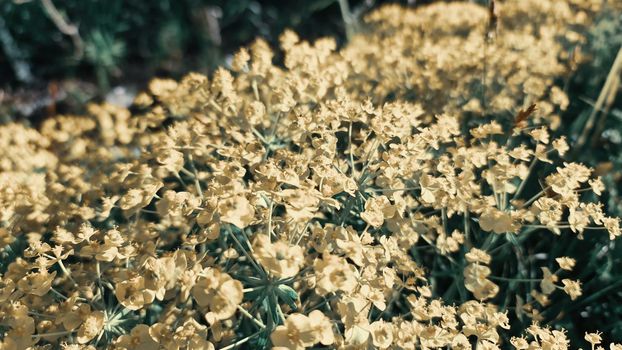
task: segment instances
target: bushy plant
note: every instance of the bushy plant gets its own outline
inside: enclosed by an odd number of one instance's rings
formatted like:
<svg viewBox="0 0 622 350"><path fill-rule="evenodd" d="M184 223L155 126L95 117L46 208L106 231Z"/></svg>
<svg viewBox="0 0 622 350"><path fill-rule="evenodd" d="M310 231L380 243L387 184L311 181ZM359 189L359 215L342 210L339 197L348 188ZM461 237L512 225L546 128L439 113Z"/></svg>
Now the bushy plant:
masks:
<svg viewBox="0 0 622 350"><path fill-rule="evenodd" d="M599 2L545 0L527 3L519 0L503 3L499 13L468 3L434 4L416 11L393 6L381 8L368 16L372 29L339 51L334 40L301 41L291 30L280 36L285 67L273 64L273 52L261 38L235 55L230 70L219 67L211 77L191 73L181 80L154 79L129 110L107 104L89 106L87 115L60 115L44 121L38 129L15 123L0 126L0 246L4 255L0 267L0 323L3 347L14 350L35 347L138 349L328 348L351 349L474 348L569 349L570 341L583 338L594 350L603 340L596 328L585 334L572 318L573 306L600 294L582 287L594 258L609 252L590 250L592 240L608 240L612 248L621 232L619 218L608 216L597 199L605 187L590 167L563 159L571 149L565 137L552 135L557 113L567 103L564 91L552 84L565 75L566 49L558 40L580 43ZM536 20L530 28L519 20L528 14ZM452 55L450 47L465 47L467 54ZM491 60L473 59L480 51Z"/></svg>
<svg viewBox="0 0 622 350"><path fill-rule="evenodd" d="M3 77L2 88L31 85L38 80L49 81L76 78L99 82L102 95L108 92L109 84L145 84L150 76L156 72L179 76L191 70L211 70L224 61L225 57L241 45L249 43L257 34L274 42L285 27L294 27L308 35L320 36L343 31L340 9L335 0L293 0L285 2L270 0L253 1L249 0L181 0L172 2L168 0L129 1L117 0L66 0L62 1L44 0L10 0L0 3L0 73ZM361 7L361 1L352 1L352 12Z"/></svg>

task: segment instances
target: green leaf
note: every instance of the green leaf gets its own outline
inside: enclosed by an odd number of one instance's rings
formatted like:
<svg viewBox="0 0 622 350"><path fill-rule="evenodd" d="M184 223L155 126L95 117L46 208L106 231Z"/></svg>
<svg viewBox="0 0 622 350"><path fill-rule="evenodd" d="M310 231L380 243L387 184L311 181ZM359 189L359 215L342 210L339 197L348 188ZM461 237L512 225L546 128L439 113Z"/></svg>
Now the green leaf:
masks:
<svg viewBox="0 0 622 350"><path fill-rule="evenodd" d="M277 289L277 293L278 297L290 306L293 310L297 310L298 309L296 303L298 299L298 295L296 291L292 288L286 285L279 285Z"/></svg>

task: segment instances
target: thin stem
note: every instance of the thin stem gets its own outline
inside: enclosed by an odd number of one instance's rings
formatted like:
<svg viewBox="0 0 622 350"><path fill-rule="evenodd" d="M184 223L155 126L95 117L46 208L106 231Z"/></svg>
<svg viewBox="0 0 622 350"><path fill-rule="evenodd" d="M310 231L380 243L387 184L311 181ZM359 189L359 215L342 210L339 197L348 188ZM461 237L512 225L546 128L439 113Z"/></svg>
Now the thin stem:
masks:
<svg viewBox="0 0 622 350"><path fill-rule="evenodd" d="M348 131L348 148L349 158L351 170L351 174L354 175L355 171L353 154L352 143L352 133L353 123L354 122L350 121Z"/></svg>
<svg viewBox="0 0 622 350"><path fill-rule="evenodd" d="M261 320L258 319L251 315L249 312L239 305L237 305L237 307L238 311L248 318L254 323L262 329L265 329L266 327Z"/></svg>
<svg viewBox="0 0 622 350"><path fill-rule="evenodd" d="M471 248L472 244L471 240L470 239L470 233L469 235L470 229L470 212L468 211L468 207L469 206L465 205L464 216L464 229L465 239L468 248Z"/></svg>
<svg viewBox="0 0 622 350"><path fill-rule="evenodd" d="M528 201L521 205L519 209L521 209L529 205L535 201L547 191L551 186L548 186L546 187L531 198Z"/></svg>
<svg viewBox="0 0 622 350"><path fill-rule="evenodd" d="M268 236L271 242L272 238L272 225L273 207L274 203L271 199L270 204L268 222Z"/></svg>
<svg viewBox="0 0 622 350"><path fill-rule="evenodd" d="M65 331L53 332L47 333L35 334L30 337L34 338L51 336L58 336L70 334L75 332L77 330L73 330L71 331Z"/></svg>
<svg viewBox="0 0 622 350"><path fill-rule="evenodd" d="M175 174L176 179L177 178L184 188L187 188L188 187L184 180L178 175L180 174Z"/></svg>
<svg viewBox="0 0 622 350"><path fill-rule="evenodd" d="M257 101L260 101L260 96L259 94L257 82L255 78L253 78L251 83L253 91L254 96Z"/></svg>
<svg viewBox="0 0 622 350"><path fill-rule="evenodd" d="M389 189L370 189L371 191L378 192L395 192L406 191L417 190L422 189L419 187L407 187L407 188Z"/></svg>
<svg viewBox="0 0 622 350"><path fill-rule="evenodd" d="M295 245L299 245L303 237L306 236L306 233L311 223L311 221L308 221L303 229L302 229L300 234L295 244Z"/></svg>
<svg viewBox="0 0 622 350"><path fill-rule="evenodd" d="M372 152L377 149L376 148L378 143L378 139L374 139L374 141L371 148L369 150L365 157L364 164L362 169L360 173L361 173L361 180L359 180L359 184L361 184L363 183L362 178L366 171L370 163L370 157L372 156Z"/></svg>
<svg viewBox="0 0 622 350"><path fill-rule="evenodd" d="M234 241L245 256L258 272L264 276L265 276L265 272L258 266L252 257L238 240L230 226L231 225L227 225L227 230L229 234L233 239Z"/></svg>
<svg viewBox="0 0 622 350"><path fill-rule="evenodd" d="M71 280L74 285L74 286L78 286L78 284L73 278L69 272L66 268L61 259L59 258L57 262L58 263L61 270L68 278L70 280ZM55 258L50 256L46 254L44 254L48 257L53 259Z"/></svg>
<svg viewBox="0 0 622 350"><path fill-rule="evenodd" d="M444 254L441 251L434 243L430 241L430 239L423 234L421 237L430 247L434 248L438 253L446 258L453 264L457 266L459 265L450 255Z"/></svg>
<svg viewBox="0 0 622 350"><path fill-rule="evenodd" d="M262 143L264 143L264 145L270 145L270 142L267 140L265 138L255 127L251 127L251 130L256 137L259 138Z"/></svg>
<svg viewBox="0 0 622 350"><path fill-rule="evenodd" d="M492 280L504 281L513 282L511 281L518 282L540 282L541 280L542 279L537 279L517 278L509 278L497 276L488 276L488 278Z"/></svg>
<svg viewBox="0 0 622 350"><path fill-rule="evenodd" d="M276 132L278 124L280 120L282 114L283 113L279 112L273 123L269 138L271 143L275 141Z"/></svg>
<svg viewBox="0 0 622 350"><path fill-rule="evenodd" d="M325 305L331 301L339 297L337 294L334 294L326 298L325 296L323 299L323 300L314 306L306 309L305 310L306 313L309 313L314 310L318 309L324 305Z"/></svg>
<svg viewBox="0 0 622 350"><path fill-rule="evenodd" d="M277 299L276 305L277 309L277 313L278 313L280 318L281 318L284 323L286 319L284 314L279 303Z"/></svg>
<svg viewBox="0 0 622 350"><path fill-rule="evenodd" d="M195 178L195 175L193 173L186 169L182 167L179 171L186 175L190 177L191 178Z"/></svg>
<svg viewBox="0 0 622 350"><path fill-rule="evenodd" d="M69 299L61 293L56 290L52 287L50 289L51 292L59 297L64 300L65 300Z"/></svg>
<svg viewBox="0 0 622 350"><path fill-rule="evenodd" d="M260 287L246 288L243 289L243 293L248 293L257 291L266 288L263 286L258 286Z"/></svg>
<svg viewBox="0 0 622 350"><path fill-rule="evenodd" d="M222 348L220 349L223 350L228 350L239 346L247 342L251 339L257 336L263 332L263 330L261 331L256 333L242 339L229 345Z"/></svg>
<svg viewBox="0 0 622 350"><path fill-rule="evenodd" d="M195 184L196 189L202 201L204 198L202 188L199 179L198 172L194 163L193 159L192 154L188 154L189 163L191 167L194 176L193 176Z"/></svg>
<svg viewBox="0 0 622 350"><path fill-rule="evenodd" d="M104 299L104 290L101 282L101 271L100 262L98 261L96 261L96 265L97 281L98 287L100 291L101 298L102 300L100 301L104 302L103 297Z"/></svg>
<svg viewBox="0 0 622 350"><path fill-rule="evenodd" d="M572 228L572 226L570 225L557 225L553 226L539 225L525 225L522 227L538 228L542 228L549 229L553 228L564 229ZM606 230L606 228L605 227L593 226L586 226L588 227L583 227L583 229L588 230Z"/></svg>
<svg viewBox="0 0 622 350"><path fill-rule="evenodd" d="M512 198L514 199L518 198L527 182L528 178L536 164L538 159L535 156L528 169L528 172L526 177L521 182L517 190Z"/></svg>

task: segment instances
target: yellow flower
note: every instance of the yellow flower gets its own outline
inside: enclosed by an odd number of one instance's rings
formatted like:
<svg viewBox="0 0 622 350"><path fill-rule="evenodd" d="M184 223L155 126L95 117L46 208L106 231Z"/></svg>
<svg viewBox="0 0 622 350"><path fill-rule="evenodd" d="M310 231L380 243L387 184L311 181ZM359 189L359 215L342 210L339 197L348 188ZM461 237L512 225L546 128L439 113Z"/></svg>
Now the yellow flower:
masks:
<svg viewBox="0 0 622 350"><path fill-rule="evenodd" d="M575 265L576 261L575 259L568 257L558 257L560 258L556 258L556 261L563 270L572 271Z"/></svg>
<svg viewBox="0 0 622 350"><path fill-rule="evenodd" d="M2 250L7 246L11 244L15 240L15 236L9 233L9 232L6 228L0 227L0 250Z"/></svg>
<svg viewBox="0 0 622 350"><path fill-rule="evenodd" d="M539 199L531 206L531 210L537 215L539 221L544 225L551 227L555 227L557 223L561 220L563 212L561 203L551 198L544 197Z"/></svg>
<svg viewBox="0 0 622 350"><path fill-rule="evenodd" d="M334 344L335 338L334 333L332 327L332 321L319 310L314 310L308 315L312 328L313 328L318 342L326 346Z"/></svg>
<svg viewBox="0 0 622 350"><path fill-rule="evenodd" d="M622 231L620 227L620 218L603 218L602 221L609 234L611 240L612 240L621 235Z"/></svg>
<svg viewBox="0 0 622 350"><path fill-rule="evenodd" d="M7 324L10 328L10 330L6 332L4 339L10 339L14 346L13 348L9 347L8 349L26 349L35 344L35 338L32 336L35 332L35 321L32 317L24 316L19 316L17 317L12 317L8 319Z"/></svg>
<svg viewBox="0 0 622 350"><path fill-rule="evenodd" d="M119 207L124 210L125 215L129 217L148 205L156 194L156 192L164 185L160 182L156 182L152 183L144 184L139 188L135 188L131 189L120 199L119 203Z"/></svg>
<svg viewBox="0 0 622 350"><path fill-rule="evenodd" d="M149 331L150 327L144 324L139 324L132 329L129 334L126 334L119 337L116 342L115 345L117 349L138 350L159 350L159 345L157 341L152 338Z"/></svg>
<svg viewBox="0 0 622 350"><path fill-rule="evenodd" d="M514 347L515 349L520 350L525 350L529 348L529 344L527 340L525 338L519 337L512 337L510 341L510 342Z"/></svg>
<svg viewBox="0 0 622 350"><path fill-rule="evenodd" d="M373 345L380 349L387 349L392 345L393 341L393 330L392 323L386 322L381 320L371 323L368 328L372 338Z"/></svg>
<svg viewBox="0 0 622 350"><path fill-rule="evenodd" d="M15 284L12 279L0 277L0 303L3 303L7 301L15 289Z"/></svg>
<svg viewBox="0 0 622 350"><path fill-rule="evenodd" d="M171 345L171 347L178 346L176 347L183 348L185 347L189 350L214 350L213 344L207 340L208 334L208 328L204 325L200 324L195 320L191 318L182 325L176 329L173 338L175 345Z"/></svg>
<svg viewBox="0 0 622 350"><path fill-rule="evenodd" d="M600 344L602 341L601 334L603 333L598 332L592 333L588 333L586 332L584 339L591 344L592 348L594 348L594 346Z"/></svg>
<svg viewBox="0 0 622 350"><path fill-rule="evenodd" d="M21 279L17 282L17 286L19 290L25 293L34 295L38 296L42 296L46 294L52 287L52 283L57 273L54 270L51 274L46 270L40 270L42 271L28 273L25 277Z"/></svg>
<svg viewBox="0 0 622 350"><path fill-rule="evenodd" d="M234 196L218 201L218 211L220 215L220 220L223 222L232 224L241 229L243 229L250 225L254 220L255 210L249 201L245 196Z"/></svg>
<svg viewBox="0 0 622 350"><path fill-rule="evenodd" d="M381 196L368 199L365 204L365 211L362 213L360 215L363 220L373 227L377 228L381 226L385 220L394 216L396 211L394 207L386 196Z"/></svg>
<svg viewBox="0 0 622 350"><path fill-rule="evenodd" d="M590 223L590 218L586 210L583 210L582 205L578 208L569 208L568 222L572 231L577 232L581 235L581 234ZM561 215L557 217L561 219Z"/></svg>
<svg viewBox="0 0 622 350"><path fill-rule="evenodd" d="M554 149L557 151L560 156L564 156L564 155L569 149L565 136L563 136L559 138L554 140L552 144Z"/></svg>
<svg viewBox="0 0 622 350"><path fill-rule="evenodd" d="M487 208L480 216L479 220L480 228L485 231L492 232L499 234L509 232L514 232L520 227L514 223L510 213L499 210L495 208Z"/></svg>
<svg viewBox="0 0 622 350"><path fill-rule="evenodd" d="M304 349L315 344L320 343L326 346L333 344L335 340L330 320L319 310L314 310L307 316L300 314L292 314L286 319L285 324L277 327L270 336L275 349Z"/></svg>
<svg viewBox="0 0 622 350"><path fill-rule="evenodd" d="M284 325L280 325L274 330L270 336L274 349L285 350L302 350L313 345L318 342L316 331L313 327L310 318L302 314L292 314L287 317Z"/></svg>
<svg viewBox="0 0 622 350"><path fill-rule="evenodd" d="M600 196L605 189L605 187L602 181L601 177L597 177L599 178L589 180L588 183L595 194Z"/></svg>
<svg viewBox="0 0 622 350"><path fill-rule="evenodd" d="M105 314L101 311L96 311L89 314L84 318L83 322L78 331L76 338L79 344L84 344L88 342L93 339L100 334L103 330L105 319Z"/></svg>
<svg viewBox="0 0 622 350"><path fill-rule="evenodd" d="M355 349L359 348L364 349L368 347L371 336L370 331L363 325L354 325L346 330L344 334L345 338L345 344L350 347Z"/></svg>
<svg viewBox="0 0 622 350"><path fill-rule="evenodd" d="M135 276L127 280L122 281L116 284L115 289L115 294L119 302L125 307L131 310L138 310L151 303L152 303L155 298L155 292L146 289L144 276Z"/></svg>
<svg viewBox="0 0 622 350"><path fill-rule="evenodd" d="M486 278L490 275L490 269L486 266L475 264L469 264L464 268L465 287L474 294L475 298L479 300L484 300L492 298L499 292L499 288L496 284Z"/></svg>
<svg viewBox="0 0 622 350"><path fill-rule="evenodd" d="M168 190L162 194L162 198L156 203L156 211L163 217L170 216L181 217L190 215L193 211L199 207L200 199L187 192L179 192Z"/></svg>
<svg viewBox="0 0 622 350"><path fill-rule="evenodd" d="M133 104L139 107L144 108L148 107L149 106L153 103L153 100L150 95L144 92L140 92L142 93L137 94L133 102Z"/></svg>
<svg viewBox="0 0 622 350"><path fill-rule="evenodd" d="M484 251L476 248L471 248L471 250L467 253L465 255L466 260L471 263L480 263L488 265L489 264L491 260L491 256Z"/></svg>
<svg viewBox="0 0 622 350"><path fill-rule="evenodd" d="M431 204L436 201L436 193L440 191L440 187L437 181L432 177L426 174L423 174L420 179L421 195L421 199L426 203Z"/></svg>
<svg viewBox="0 0 622 350"><path fill-rule="evenodd" d="M350 293L354 291L358 284L357 279L358 274L355 268L344 259L333 255L326 254L320 259L316 259L314 263L314 269L316 273L316 291L321 295L323 295L340 290L346 293Z"/></svg>
<svg viewBox="0 0 622 350"><path fill-rule="evenodd" d="M159 150L156 159L163 169L175 175L178 174L184 165L184 155L180 152L173 149L167 148Z"/></svg>
<svg viewBox="0 0 622 350"><path fill-rule="evenodd" d="M580 296L582 295L581 285L579 281L576 281L568 279L563 279L562 282L564 286L563 288L564 292L570 296L571 300L575 300Z"/></svg>
<svg viewBox="0 0 622 350"><path fill-rule="evenodd" d="M277 278L285 278L295 276L299 271L303 263L304 253L302 248L297 245L291 245L283 241L279 241L272 243L267 235L261 234L257 234L253 246L253 254L258 262L269 272Z"/></svg>
<svg viewBox="0 0 622 350"><path fill-rule="evenodd" d="M543 274L543 278L541 281L540 286L542 290L542 292L546 295L548 295L554 292L556 288L555 282L557 282L559 277L554 274L552 274L550 270L546 267L542 267Z"/></svg>
<svg viewBox="0 0 622 350"><path fill-rule="evenodd" d="M175 80L169 79L153 79L149 84L149 90L154 96L159 97L164 96L173 92L178 88L178 84Z"/></svg>
<svg viewBox="0 0 622 350"><path fill-rule="evenodd" d="M535 140L540 143L547 144L549 143L549 134L546 128L542 127L543 128L534 129L529 132L529 135L535 139L533 140Z"/></svg>
<svg viewBox="0 0 622 350"><path fill-rule="evenodd" d="M234 279L228 274L220 271L214 268L207 268L200 273L195 285L192 288L191 293L199 306L206 307L209 311L204 315L209 324L213 324L218 321L228 319L234 315L243 298L243 287L241 282Z"/></svg>
<svg viewBox="0 0 622 350"><path fill-rule="evenodd" d="M241 72L248 69L248 61L250 60L250 56L247 49L245 48L241 48L234 56L232 62L232 66L233 70L237 72Z"/></svg>
<svg viewBox="0 0 622 350"><path fill-rule="evenodd" d="M503 129L501 125L495 121L485 124L483 124L470 130L471 135L476 138L481 139L488 137L490 135L503 134Z"/></svg>

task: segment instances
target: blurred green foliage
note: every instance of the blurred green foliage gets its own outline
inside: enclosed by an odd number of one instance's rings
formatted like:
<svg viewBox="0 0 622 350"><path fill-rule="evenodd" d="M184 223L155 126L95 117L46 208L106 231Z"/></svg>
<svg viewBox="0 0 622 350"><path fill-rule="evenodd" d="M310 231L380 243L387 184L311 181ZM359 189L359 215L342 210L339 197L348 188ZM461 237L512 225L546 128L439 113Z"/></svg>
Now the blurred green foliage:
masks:
<svg viewBox="0 0 622 350"><path fill-rule="evenodd" d="M138 1L110 0L66 0L53 2L61 21L78 28L78 41L62 31L54 21L54 16L43 4L46 0L5 0L0 3L0 17L4 18L5 28L14 39L23 57L33 71L34 76L43 81L69 77L94 78L105 91L111 81L144 80L155 74L178 76L190 70L207 71L222 63L226 55L259 36L275 43L280 33L287 27L293 28L304 37L309 38L340 34L343 39L345 32L337 0L294 0L290 1L268 0L259 1L245 0L160 0ZM0 77L11 77L2 83L15 85L17 80L8 55L0 49ZM353 10L370 7L374 1L350 1Z"/></svg>
<svg viewBox="0 0 622 350"><path fill-rule="evenodd" d="M565 122L562 126L561 132L570 135L574 142L584 130L587 119L594 108L596 101L609 73L618 52L622 47L622 14L618 12L605 10L600 13L588 35L587 41L582 49L582 53L587 59L585 63L580 66L576 74L567 83L570 100L570 106L564 118ZM587 131L588 141L579 149L575 153L575 160L583 162L597 169L601 174L609 192L607 201L608 211L617 216L622 216L622 198L620 197L622 189L622 99L619 87L614 101L607 112L602 113L592 129Z"/></svg>

